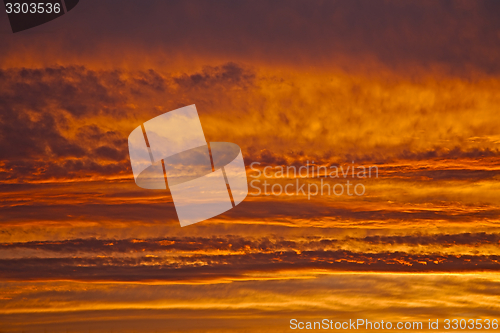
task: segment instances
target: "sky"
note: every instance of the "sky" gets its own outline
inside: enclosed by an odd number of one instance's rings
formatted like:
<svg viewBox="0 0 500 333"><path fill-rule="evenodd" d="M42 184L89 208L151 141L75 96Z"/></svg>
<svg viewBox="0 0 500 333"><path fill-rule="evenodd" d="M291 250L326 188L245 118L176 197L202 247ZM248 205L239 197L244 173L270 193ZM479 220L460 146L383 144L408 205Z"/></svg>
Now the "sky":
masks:
<svg viewBox="0 0 500 333"><path fill-rule="evenodd" d="M146 1L82 0L70 13L36 28L13 34L3 10L0 20L0 332L290 332L290 320L307 321L360 319L389 322L424 322L439 320L441 330L446 319L498 319L500 312L500 231L500 137L498 112L500 103L500 3L496 1ZM139 125L162 113L195 103L207 142L233 142L241 148L250 187L248 197L231 211L181 229L169 190L145 190L135 185L128 152L128 135ZM363 195L294 193L273 194L272 185L303 184L306 188L328 184L346 188L347 182L364 187ZM332 177L323 173L304 177L283 177L276 173L282 167L330 170L369 166L378 172L362 179L348 172ZM264 191L263 180L271 185Z"/></svg>

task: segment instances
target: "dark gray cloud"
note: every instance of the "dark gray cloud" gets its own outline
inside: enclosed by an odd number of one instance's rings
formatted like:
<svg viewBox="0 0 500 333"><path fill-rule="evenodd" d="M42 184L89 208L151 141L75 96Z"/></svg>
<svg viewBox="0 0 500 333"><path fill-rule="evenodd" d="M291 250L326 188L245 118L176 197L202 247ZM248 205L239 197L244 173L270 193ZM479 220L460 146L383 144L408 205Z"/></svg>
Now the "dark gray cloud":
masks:
<svg viewBox="0 0 500 333"><path fill-rule="evenodd" d="M454 245L463 245L476 246L486 244L492 244L497 245L500 241L500 234L492 233L492 234L483 232L479 233L469 233L451 234L421 235L393 236L370 236L362 239L363 242L374 244L389 244L391 245L395 244L418 245L430 245L432 244L447 247Z"/></svg>
<svg viewBox="0 0 500 333"><path fill-rule="evenodd" d="M0 172L0 179L22 181L66 178L67 179L130 174L130 164L128 158L127 137L131 130L140 123L163 112L163 108L168 110L194 103L188 96L215 89L222 92L238 87L245 88L255 79L253 72L234 63L230 63L217 67L206 67L203 71L189 74L161 74L153 70L129 72L115 70L95 71L82 66L60 66L35 69L23 68L0 69L0 147L0 159L4 170ZM138 100L158 99L160 110L145 105L131 106ZM130 122L130 128L123 129L108 123L110 118ZM184 90L181 96L173 101L167 96L180 87ZM204 106L208 101L198 99Z"/></svg>
<svg viewBox="0 0 500 333"><path fill-rule="evenodd" d="M369 225L375 221L383 222L404 221L432 221L436 220L461 223L465 225L470 222L486 221L495 219L500 216L500 210L494 207L482 210L460 211L446 211L439 209L432 210L426 209L414 209L413 211L365 208L367 209L349 208L334 205L328 206L321 201L309 200L303 200L299 203L292 201L280 200L275 197L269 196L267 201L245 201L233 209L216 218L223 220L268 221L280 220L287 221L293 224L302 219L319 220L323 218L347 222L352 221ZM176 220L176 214L172 203L169 199L169 192L163 191L150 191L148 195L145 189L140 196L149 195L149 200L141 202L109 202L105 197L98 200L91 200L85 199L86 195L82 193L82 201L75 205L70 202L53 203L40 202L24 203L20 205L9 205L0 208L0 222L14 222L43 220L64 221L71 215L73 220L97 221L115 219L125 222L144 221L164 221L170 223ZM33 190L30 195L43 195L44 192ZM155 198L160 194L168 196L160 199ZM113 196L118 199L122 194ZM131 179L129 185L134 186Z"/></svg>
<svg viewBox="0 0 500 333"><path fill-rule="evenodd" d="M199 0L189 2L177 1L140 3L130 0L121 1L119 6L114 2L87 0L70 13L43 26L13 35L5 34L2 58L14 57L21 46L39 50L39 58L55 56L61 60L105 57L107 61L122 62L124 54L138 55L134 59L160 58L162 62L174 61L180 57L192 59L201 57L260 62L266 64L296 64L309 67L330 65L353 70L368 66L372 60L391 68L412 73L416 68L441 66L455 74L472 73L477 70L489 74L498 74L500 70L498 62L500 24L497 19L500 12L500 5L495 0L469 1L372 1L368 0L346 1L239 1L235 3L229 0L215 3ZM40 34L47 37L42 43L38 41ZM161 79L153 86L161 89Z"/></svg>
<svg viewBox="0 0 500 333"><path fill-rule="evenodd" d="M500 241L500 234L483 232L477 233L442 234L428 235L381 236L381 235L357 238L353 237L326 238L322 237L308 237L301 239L288 240L281 237L263 237L257 238L249 236L244 237L233 235L205 237L171 237L151 239L100 239L94 238L57 241L36 241L12 243L0 243L0 250L21 249L27 249L69 254L79 253L96 254L128 253L155 252L194 252L198 251L259 252L263 253L285 251L294 251L299 252L317 250L330 250L353 243L357 246L364 245L384 245L384 250L388 250L394 245L423 246L435 245L439 247L462 246L478 247L484 245L497 245Z"/></svg>
<svg viewBox="0 0 500 333"><path fill-rule="evenodd" d="M273 272L282 270L323 269L334 271L378 271L401 272L454 272L496 270L500 269L499 256L471 255L454 256L446 255L416 255L397 252L393 253L356 253L344 250L334 251L305 251L298 253L291 251L282 251L270 253L253 253L229 255L207 255L177 256L175 260L149 257L133 258L118 258L114 257L98 258L42 258L8 259L0 260L0 279L38 280L52 278L86 280L118 280L123 281L146 280L165 280L204 279L226 277L236 277L253 272Z"/></svg>

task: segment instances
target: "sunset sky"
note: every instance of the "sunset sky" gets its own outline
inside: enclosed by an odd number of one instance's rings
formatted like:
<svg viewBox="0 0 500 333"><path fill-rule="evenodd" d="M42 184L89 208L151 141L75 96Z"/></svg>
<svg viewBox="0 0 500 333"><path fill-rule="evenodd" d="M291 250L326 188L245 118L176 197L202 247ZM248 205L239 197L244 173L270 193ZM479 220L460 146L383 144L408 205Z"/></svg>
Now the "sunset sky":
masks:
<svg viewBox="0 0 500 333"><path fill-rule="evenodd" d="M0 332L116 332L294 332L288 323L292 317L302 321L362 319L392 321L420 321L452 319L500 319L500 1L294 1L205 1L83 0L70 12L47 24L14 34L2 8L0 22ZM143 190L134 183L126 139L133 129L159 114L195 103L207 142L228 141L241 146L249 182L259 173L249 167L304 166L378 166L378 177L325 179L329 184L362 183L366 190L363 196L333 195L258 195L253 188L244 202L224 214L181 229L169 190ZM322 177L300 178L304 184L318 184ZM296 179L266 179L272 184L286 184Z"/></svg>

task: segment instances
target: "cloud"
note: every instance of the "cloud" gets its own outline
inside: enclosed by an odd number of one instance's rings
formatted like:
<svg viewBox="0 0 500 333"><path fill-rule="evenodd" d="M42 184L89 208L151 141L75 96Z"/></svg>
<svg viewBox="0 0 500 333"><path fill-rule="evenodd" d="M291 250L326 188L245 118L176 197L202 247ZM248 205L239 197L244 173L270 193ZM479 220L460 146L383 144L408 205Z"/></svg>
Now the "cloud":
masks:
<svg viewBox="0 0 500 333"><path fill-rule="evenodd" d="M159 105L151 105L151 97L158 99L171 90L180 88L212 91L221 87L232 88L249 84L254 75L251 71L244 69L233 63L229 63L219 67L206 67L202 73L187 74L165 77L153 70L130 73L118 71L94 71L82 66L50 67L37 69L21 68L0 70L2 79L0 112L2 119L0 142L3 148L0 156L3 160L3 169L11 171L0 174L6 180L28 181L34 179L68 179L129 174L130 168L128 157L127 137L129 131L140 123L137 118L145 120L156 115L167 106ZM127 124L124 129L108 122L123 119Z"/></svg>
<svg viewBox="0 0 500 333"><path fill-rule="evenodd" d="M45 256L56 255L73 256L77 254L91 257L101 255L155 253L161 256L168 253L189 253L196 254L221 251L228 254L255 253L265 253L294 251L300 254L305 251L312 251L349 249L354 252L362 252L369 246L368 253L387 252L395 253L400 251L399 245L407 245L406 251L410 254L415 247L420 247L420 254L427 252L427 254L441 254L451 247L456 246L468 247L477 249L489 245L496 246L500 241L500 234L481 232L479 233L439 234L381 235L362 237L345 237L330 238L326 236L307 237L290 239L286 239L282 237L261 237L228 235L207 237L194 237L184 236L150 239L105 239L99 238L75 239L56 241L35 241L11 243L0 243L0 250L4 250L4 257L8 257L5 251L12 253L15 249L35 250L46 253ZM428 247L426 252L423 247Z"/></svg>
<svg viewBox="0 0 500 333"><path fill-rule="evenodd" d="M334 165L347 162L384 164L404 163L408 161L426 161L428 170L402 170L406 175L396 174L394 176L437 179L480 179L496 176L496 170L492 170L494 159L498 156L498 120L495 111L499 83L494 80L470 82L460 79L426 82L413 82L399 76L394 82L332 73L326 76L317 74L305 75L295 71L283 72L255 68L252 65L229 62L189 72L164 72L153 69L138 71L108 69L94 70L84 66L57 66L44 68L11 68L2 70L2 103L0 104L2 123L0 177L10 182L118 177L131 176L126 139L130 131L141 123L160 114L189 104L197 103L207 141L231 141L241 146L247 163L258 161L269 165L303 165L306 161L316 161L317 164ZM481 159L482 170L467 171L471 159ZM464 174L449 169L458 162L463 164ZM462 121L473 116L473 122Z"/></svg>
<svg viewBox="0 0 500 333"><path fill-rule="evenodd" d="M86 0L69 14L29 32L2 35L0 70L0 239L1 318L21 312L5 321L19 332L26 322L35 329L59 330L62 320L81 330L83 317L92 316L95 329L129 329L134 315L170 320L158 328L174 327L207 330L207 322L189 320L209 316L215 331L240 326L255 333L266 317L273 331L283 330L291 315L351 317L362 314L372 319L450 317L463 312L479 318L498 317L498 284L493 273L499 270L498 189L500 42L499 5L491 1L462 2L394 1L316 2L289 1L152 2L121 1L119 6L101 1ZM368 180L366 197L251 197L230 212L190 228L180 228L168 191L143 191L134 185L128 159L127 136L136 126L159 114L193 103L197 104L207 141L229 141L240 145L247 164L304 166L307 160L328 166L352 163L377 164L381 178ZM55 311L58 316L24 315L36 311ZM139 330L153 327L150 322L135 322ZM144 308L159 310L155 313L139 311Z"/></svg>
<svg viewBox="0 0 500 333"><path fill-rule="evenodd" d="M222 1L211 5L199 0L189 4L173 2L162 3L158 2L139 6L135 1L125 1L118 7L110 3L95 0L82 4L69 15L27 32L4 37L2 63L14 63L22 60L40 65L50 62L107 64L111 66L130 66L143 68L150 65L173 67L199 65L201 61L244 61L266 66L290 66L308 68L332 67L354 71L378 71L381 67L402 72L412 73L441 68L452 74L467 75L478 71L487 74L499 74L500 68L497 61L499 55L498 40L499 23L496 19L500 9L493 1L453 2L408 1L403 4L396 1L375 2L369 1L344 2L340 1L315 1L305 4L300 1L292 1L272 3L245 1L234 4L230 1ZM38 38L40 33L47 37L42 43ZM30 52L38 57L29 56Z"/></svg>
<svg viewBox="0 0 500 333"><path fill-rule="evenodd" d="M430 272L451 272L494 271L499 269L498 256L469 255L457 256L435 255L418 255L399 253L355 253L347 251L304 251L300 253L285 251L269 253L253 253L229 255L206 255L178 256L174 259L163 257L118 258L114 257L97 258L33 258L0 260L0 278L5 279L32 280L51 279L100 280L123 281L160 280L171 281L187 281L193 279L216 279L224 277L237 277L252 273L276 272L286 270L300 270L323 269L331 271Z"/></svg>

